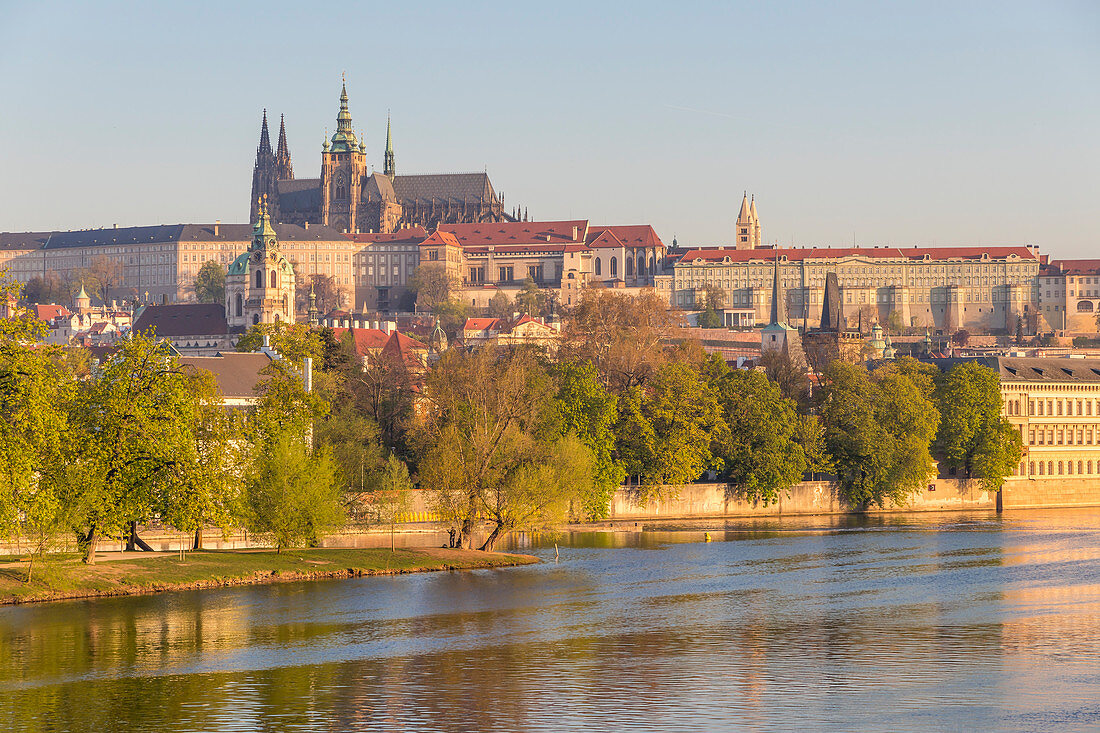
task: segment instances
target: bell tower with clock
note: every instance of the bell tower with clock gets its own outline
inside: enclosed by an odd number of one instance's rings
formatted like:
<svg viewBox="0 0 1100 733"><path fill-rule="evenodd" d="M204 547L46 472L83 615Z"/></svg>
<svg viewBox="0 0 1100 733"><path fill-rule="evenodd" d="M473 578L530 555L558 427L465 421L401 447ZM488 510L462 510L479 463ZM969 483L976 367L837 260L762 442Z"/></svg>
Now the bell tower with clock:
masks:
<svg viewBox="0 0 1100 733"><path fill-rule="evenodd" d="M294 322L295 278L292 264L279 248L275 230L270 221L265 195L259 202L259 218L253 228L253 238L248 250L236 258L229 266L226 278L226 320L232 331L241 331L260 323Z"/></svg>

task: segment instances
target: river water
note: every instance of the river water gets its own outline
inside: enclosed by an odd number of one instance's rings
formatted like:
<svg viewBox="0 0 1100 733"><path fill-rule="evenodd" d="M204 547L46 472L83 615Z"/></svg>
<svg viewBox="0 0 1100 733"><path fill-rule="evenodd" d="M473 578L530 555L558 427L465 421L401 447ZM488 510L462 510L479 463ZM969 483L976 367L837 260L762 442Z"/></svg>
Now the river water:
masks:
<svg viewBox="0 0 1100 733"><path fill-rule="evenodd" d="M671 525L652 531L592 532L517 538L517 548L541 556L543 563L522 568L246 587L0 609L0 730L294 731L298 730L551 731L606 730L683 731L751 730L910 731L969 730L1100 731L1100 511L1052 511L993 515L928 515L857 520L836 518Z"/></svg>

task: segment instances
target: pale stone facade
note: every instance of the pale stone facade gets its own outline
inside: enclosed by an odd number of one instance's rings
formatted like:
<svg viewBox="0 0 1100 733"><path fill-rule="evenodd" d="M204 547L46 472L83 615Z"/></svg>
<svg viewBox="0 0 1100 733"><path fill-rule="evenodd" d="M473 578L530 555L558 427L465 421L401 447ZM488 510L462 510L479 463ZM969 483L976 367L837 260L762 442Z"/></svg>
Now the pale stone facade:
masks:
<svg viewBox="0 0 1100 733"><path fill-rule="evenodd" d="M772 266L777 259L791 323L813 329L820 319L826 276L836 272L849 325L854 325L864 313L866 320L885 322L894 311L903 327L927 328L950 333L959 330L1012 332L1019 317L1027 321L1037 311L1039 259L1031 249L1022 247L884 248L800 248L741 250L730 248L693 249L684 253L673 263L672 272L655 277L657 290L677 309L700 309L708 287L719 287L725 298L724 306L733 310L753 309L757 323L763 323L770 313Z"/></svg>
<svg viewBox="0 0 1100 733"><path fill-rule="evenodd" d="M1100 329L1096 316L1100 311L1100 259L1082 260L1052 260L1041 268L1038 279L1038 292L1040 313L1051 329L1073 333L1094 334Z"/></svg>
<svg viewBox="0 0 1100 733"><path fill-rule="evenodd" d="M996 359L1000 375L1005 417L1020 431L1024 446L1024 455L1016 474L1020 478L1042 481L1100 477L1100 360L1044 358L1006 358Z"/></svg>

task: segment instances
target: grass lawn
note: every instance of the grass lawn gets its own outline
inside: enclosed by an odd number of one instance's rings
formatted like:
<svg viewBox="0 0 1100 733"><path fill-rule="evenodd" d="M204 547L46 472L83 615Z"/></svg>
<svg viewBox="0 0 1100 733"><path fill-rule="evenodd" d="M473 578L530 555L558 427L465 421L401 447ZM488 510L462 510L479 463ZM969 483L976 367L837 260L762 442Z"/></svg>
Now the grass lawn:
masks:
<svg viewBox="0 0 1100 733"><path fill-rule="evenodd" d="M511 566L537 562L530 556L442 548L388 549L317 548L313 549L292 549L277 553L273 550L188 551L181 562L177 553L159 553L143 556L110 559L111 553L98 554L95 566L84 565L76 554L54 555L45 565L35 563L33 582L26 583L27 562L12 558L0 558L0 604L5 604L109 595L123 595L170 590L336 577Z"/></svg>

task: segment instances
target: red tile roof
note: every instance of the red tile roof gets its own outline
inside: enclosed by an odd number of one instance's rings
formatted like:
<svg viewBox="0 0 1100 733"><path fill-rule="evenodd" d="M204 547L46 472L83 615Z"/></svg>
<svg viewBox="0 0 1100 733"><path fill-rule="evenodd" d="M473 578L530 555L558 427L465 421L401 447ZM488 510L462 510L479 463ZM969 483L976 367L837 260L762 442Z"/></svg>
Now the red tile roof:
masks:
<svg viewBox="0 0 1100 733"><path fill-rule="evenodd" d="M1096 259L1079 259L1077 260L1055 260L1050 263L1050 267L1055 268L1062 274L1075 276L1080 275L1100 275L1100 260Z"/></svg>
<svg viewBox="0 0 1100 733"><path fill-rule="evenodd" d="M500 319L494 318L469 318L463 326L463 331L475 331L490 330L500 324Z"/></svg>
<svg viewBox="0 0 1100 733"><path fill-rule="evenodd" d="M567 220L547 222L518 222L451 224L440 224L440 229L454 234L463 247L478 246L530 244L556 244L560 245L584 241L588 228L588 220Z"/></svg>
<svg viewBox="0 0 1100 733"><path fill-rule="evenodd" d="M59 316L67 317L73 315L65 306L53 304L35 304L33 307L35 315L38 319L48 322L52 321Z"/></svg>
<svg viewBox="0 0 1100 733"><path fill-rule="evenodd" d="M343 339L344 334L350 332L358 355L365 356L384 347L389 337L385 332L379 329L365 328L348 328L341 327L332 329L337 342Z"/></svg>
<svg viewBox="0 0 1100 733"><path fill-rule="evenodd" d="M461 246L455 235L450 232L437 230L420 243L421 246L436 246L440 245L460 247Z"/></svg>
<svg viewBox="0 0 1100 733"><path fill-rule="evenodd" d="M414 351L427 351L428 347L421 342L397 331L393 331L383 348L381 354L388 356L397 356L407 367L418 368L423 365Z"/></svg>
<svg viewBox="0 0 1100 733"><path fill-rule="evenodd" d="M610 226L592 227L589 231L589 242L594 241L594 237L598 237L605 231L611 232L628 247L644 247L649 248L653 247L664 248L664 244L650 225L616 225Z"/></svg>
<svg viewBox="0 0 1100 733"><path fill-rule="evenodd" d="M417 244L429 236L427 231L422 226L414 226L401 229L393 233L369 233L347 234L343 235L353 241L365 243L402 243Z"/></svg>

